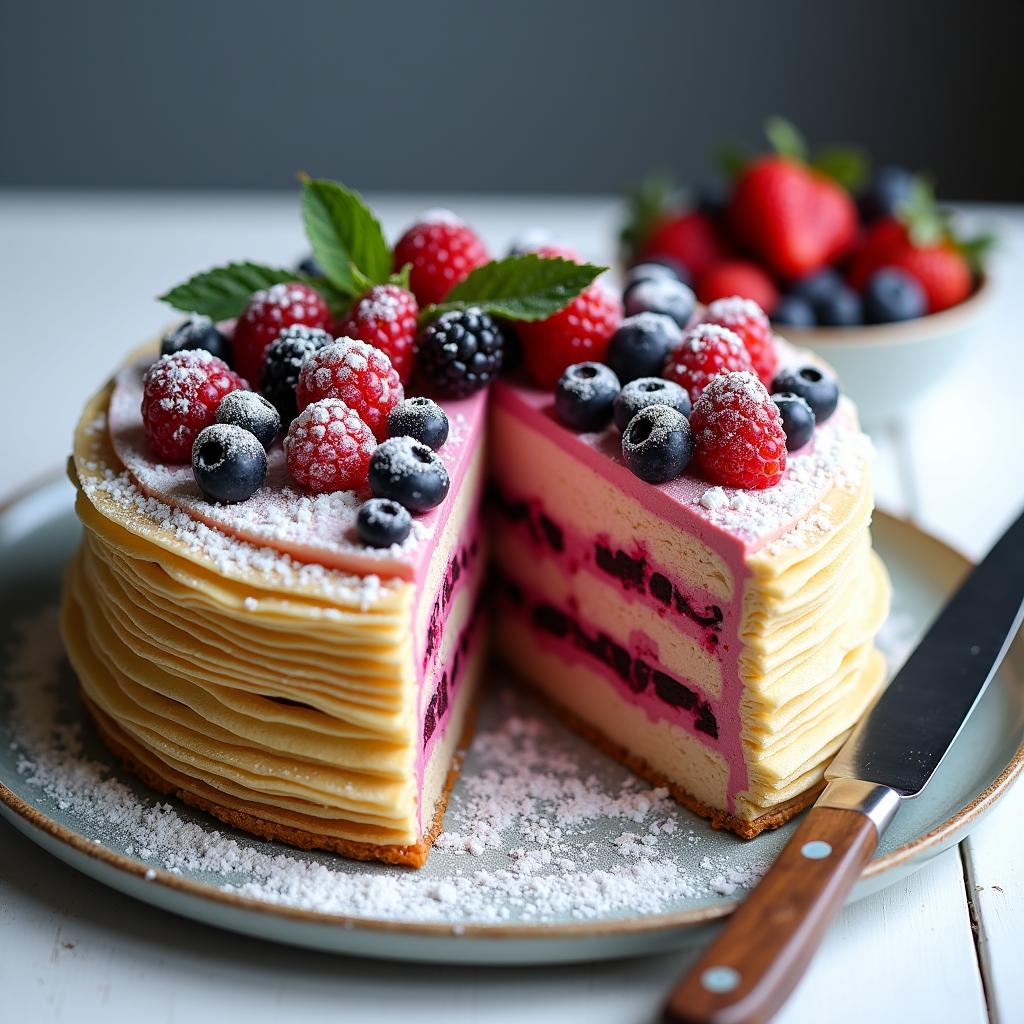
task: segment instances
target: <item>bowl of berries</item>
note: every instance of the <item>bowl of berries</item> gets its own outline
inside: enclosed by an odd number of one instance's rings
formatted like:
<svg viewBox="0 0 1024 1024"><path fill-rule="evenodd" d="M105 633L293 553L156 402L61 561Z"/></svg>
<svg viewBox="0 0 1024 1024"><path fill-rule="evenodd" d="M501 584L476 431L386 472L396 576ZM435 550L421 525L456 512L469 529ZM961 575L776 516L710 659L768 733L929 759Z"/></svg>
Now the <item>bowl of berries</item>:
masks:
<svg viewBox="0 0 1024 1024"><path fill-rule="evenodd" d="M790 123L774 117L765 126L774 151L750 158L730 152L723 160L729 180L684 203L664 181L650 181L630 196L628 218L622 234L627 290L645 279L682 281L704 305L734 295L755 301L769 315L778 332L797 345L814 349L837 371L860 408L866 424L876 427L892 420L951 373L990 302L991 284L983 266L992 236L963 237L950 212L937 203L932 185L924 176L888 165L869 172L862 152L849 147L828 147L813 154Z"/></svg>

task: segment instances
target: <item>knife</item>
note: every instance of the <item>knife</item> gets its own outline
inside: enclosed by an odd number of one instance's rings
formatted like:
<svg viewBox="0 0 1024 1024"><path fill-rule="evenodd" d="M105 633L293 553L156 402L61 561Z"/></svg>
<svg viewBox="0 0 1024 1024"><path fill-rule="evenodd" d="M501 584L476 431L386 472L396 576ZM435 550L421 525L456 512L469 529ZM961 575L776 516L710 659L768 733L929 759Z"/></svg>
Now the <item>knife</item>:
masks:
<svg viewBox="0 0 1024 1024"><path fill-rule="evenodd" d="M936 771L1005 656L1024 618L1024 513L966 579L878 701L853 732L825 772L826 786L764 878L732 915L722 931L671 994L661 1019L668 1024L758 1024L771 1018L796 986L830 924L902 804L918 796Z"/></svg>

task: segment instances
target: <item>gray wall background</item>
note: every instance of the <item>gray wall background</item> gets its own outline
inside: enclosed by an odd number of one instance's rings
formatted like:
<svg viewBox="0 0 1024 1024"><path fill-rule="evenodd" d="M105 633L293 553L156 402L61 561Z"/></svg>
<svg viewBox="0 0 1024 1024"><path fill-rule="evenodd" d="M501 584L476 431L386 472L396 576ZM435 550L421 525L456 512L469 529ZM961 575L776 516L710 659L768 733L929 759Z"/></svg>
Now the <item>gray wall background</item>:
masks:
<svg viewBox="0 0 1024 1024"><path fill-rule="evenodd" d="M725 138L757 145L764 114L784 113L817 142L858 140L879 159L927 169L936 175L942 194L956 198L1024 199L1024 147L1022 143L1024 4L983 0L789 0L782 2L517 0L513 3L341 2L104 0L58 3L5 0L0 7L0 184L117 188L292 187L299 168L368 189L614 191L653 168L670 169L683 180L708 180L714 147Z"/></svg>

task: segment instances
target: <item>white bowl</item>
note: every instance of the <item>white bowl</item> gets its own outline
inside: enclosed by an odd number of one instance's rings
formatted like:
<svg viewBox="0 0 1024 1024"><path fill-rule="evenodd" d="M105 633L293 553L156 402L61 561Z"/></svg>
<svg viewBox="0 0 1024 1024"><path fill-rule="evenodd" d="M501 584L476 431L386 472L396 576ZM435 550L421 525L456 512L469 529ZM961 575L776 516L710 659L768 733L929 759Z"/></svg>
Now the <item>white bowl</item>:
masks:
<svg viewBox="0 0 1024 1024"><path fill-rule="evenodd" d="M908 407L952 373L967 348L967 338L991 305L992 285L988 278L982 277L975 292L963 302L942 312L903 322L855 327L798 328L780 325L780 333L794 345L811 349L820 355L837 373L843 389L857 404L862 422L869 431L890 423L906 413Z"/></svg>

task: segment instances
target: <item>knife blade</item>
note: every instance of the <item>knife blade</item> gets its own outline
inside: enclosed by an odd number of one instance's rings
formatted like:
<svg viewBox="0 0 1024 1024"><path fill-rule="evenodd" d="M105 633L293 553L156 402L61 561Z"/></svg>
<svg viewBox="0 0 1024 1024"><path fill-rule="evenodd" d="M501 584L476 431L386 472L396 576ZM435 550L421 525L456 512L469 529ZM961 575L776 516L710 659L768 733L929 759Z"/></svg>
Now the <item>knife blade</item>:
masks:
<svg viewBox="0 0 1024 1024"><path fill-rule="evenodd" d="M1000 665L1024 620L1024 514L1020 515L957 590L889 686L853 732L825 772L827 786L765 876L671 994L662 1018L671 1024L759 1024L774 1015L796 985L834 917L902 803L917 796L934 775Z"/></svg>

